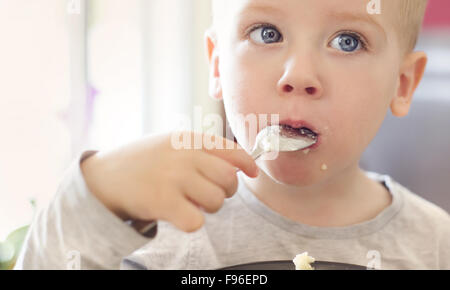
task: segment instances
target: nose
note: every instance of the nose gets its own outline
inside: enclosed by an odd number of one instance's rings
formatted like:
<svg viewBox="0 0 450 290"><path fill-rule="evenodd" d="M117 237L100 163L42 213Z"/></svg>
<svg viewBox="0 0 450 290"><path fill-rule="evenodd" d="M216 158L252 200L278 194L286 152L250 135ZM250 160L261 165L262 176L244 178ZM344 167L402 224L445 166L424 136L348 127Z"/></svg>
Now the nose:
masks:
<svg viewBox="0 0 450 290"><path fill-rule="evenodd" d="M279 96L303 96L315 99L318 99L322 97L323 89L313 62L310 58L303 61L298 58L293 58L286 63L284 73L277 85Z"/></svg>

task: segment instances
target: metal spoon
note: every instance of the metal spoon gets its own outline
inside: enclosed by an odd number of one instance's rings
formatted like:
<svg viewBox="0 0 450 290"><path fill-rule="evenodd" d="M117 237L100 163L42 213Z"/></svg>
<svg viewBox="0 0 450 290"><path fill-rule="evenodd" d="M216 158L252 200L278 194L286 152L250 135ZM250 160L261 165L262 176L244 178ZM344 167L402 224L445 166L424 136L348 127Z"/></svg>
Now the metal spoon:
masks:
<svg viewBox="0 0 450 290"><path fill-rule="evenodd" d="M317 135L306 129L295 129L290 127L277 125L275 126L270 126L266 127L258 133L254 146L250 154L254 160L258 159L263 154L269 152L289 152L301 150L311 146L317 142Z"/></svg>

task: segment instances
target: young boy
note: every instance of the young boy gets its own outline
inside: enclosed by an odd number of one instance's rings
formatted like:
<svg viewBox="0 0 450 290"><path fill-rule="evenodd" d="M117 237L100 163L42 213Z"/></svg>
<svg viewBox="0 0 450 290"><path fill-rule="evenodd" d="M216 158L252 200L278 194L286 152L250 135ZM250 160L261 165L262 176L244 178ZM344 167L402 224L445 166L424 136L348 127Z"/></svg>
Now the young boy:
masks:
<svg viewBox="0 0 450 290"><path fill-rule="evenodd" d="M225 149L177 150L172 147L170 134L150 137L110 152L86 151L68 172L52 203L36 217L17 263L17 269L67 268L78 254L81 258L79 265L84 269L215 269L238 264L271 260L292 260L295 255L306 251L317 260L367 265L382 269L450 269L450 217L445 211L417 196L387 176L362 171L357 164L361 155L378 130L388 110L400 118L408 113L414 91L421 80L427 61L425 53L413 51L426 7L426 0L381 1L380 13L368 6L369 1L353 0L328 1L324 0L214 0L214 25L206 34L207 51L210 62L210 96L224 101L227 117L240 147L230 150ZM280 153L275 160L263 160L257 165L248 154L255 141L236 120L237 115L279 114L281 124L312 129L318 136L318 142L308 151Z"/></svg>

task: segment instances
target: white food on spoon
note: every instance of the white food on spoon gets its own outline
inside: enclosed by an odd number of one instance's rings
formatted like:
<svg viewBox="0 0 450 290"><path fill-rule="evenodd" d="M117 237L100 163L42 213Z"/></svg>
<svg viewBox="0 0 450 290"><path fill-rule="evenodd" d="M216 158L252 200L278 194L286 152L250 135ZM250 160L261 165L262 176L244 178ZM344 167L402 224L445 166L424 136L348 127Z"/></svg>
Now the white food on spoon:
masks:
<svg viewBox="0 0 450 290"><path fill-rule="evenodd" d="M284 125L274 125L263 128L257 135L253 148L250 153L251 157L255 160L259 158L262 154L272 152L292 152L306 149L315 144L318 140L318 136L310 130L306 128L297 129Z"/></svg>
<svg viewBox="0 0 450 290"><path fill-rule="evenodd" d="M281 151L281 152L288 151L296 151L301 149L306 148L314 144L317 141L307 137L301 136L292 137L284 136L280 131L280 126L271 126L267 128L267 134L263 135L260 141L261 146L264 152L268 152Z"/></svg>

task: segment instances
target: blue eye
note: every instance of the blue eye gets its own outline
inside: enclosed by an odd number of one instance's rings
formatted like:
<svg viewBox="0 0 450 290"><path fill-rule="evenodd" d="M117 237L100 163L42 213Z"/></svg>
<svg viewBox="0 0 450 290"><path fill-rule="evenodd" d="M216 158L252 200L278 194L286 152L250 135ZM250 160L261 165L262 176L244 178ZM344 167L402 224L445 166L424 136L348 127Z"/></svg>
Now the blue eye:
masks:
<svg viewBox="0 0 450 290"><path fill-rule="evenodd" d="M337 36L337 37L332 40L331 45L332 47L345 52L353 52L362 48L364 48L363 43L358 35L355 35L347 33L344 33Z"/></svg>
<svg viewBox="0 0 450 290"><path fill-rule="evenodd" d="M281 35L275 27L264 25L264 26L260 26L256 28L251 31L250 36L255 42L267 44L274 43L278 42L282 40L282 36ZM261 42L259 38L263 40Z"/></svg>

